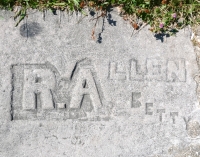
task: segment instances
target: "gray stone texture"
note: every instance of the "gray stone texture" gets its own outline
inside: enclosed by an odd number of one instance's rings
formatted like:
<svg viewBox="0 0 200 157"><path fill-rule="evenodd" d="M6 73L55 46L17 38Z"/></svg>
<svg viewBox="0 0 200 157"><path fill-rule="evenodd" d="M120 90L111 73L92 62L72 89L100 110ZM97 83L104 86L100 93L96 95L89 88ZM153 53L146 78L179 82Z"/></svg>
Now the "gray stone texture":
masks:
<svg viewBox="0 0 200 157"><path fill-rule="evenodd" d="M29 9L27 18L20 23L18 27L14 27L16 22L12 19L13 13L1 10L0 15L0 92L0 157L105 157L200 157L200 121L199 90L198 60L191 41L191 30L187 28L183 29L175 36L169 37L160 35L156 37L148 30L148 26L131 36L133 30L132 26L121 18L116 11L109 12L107 17L98 19L93 38L91 36L96 20L86 11L90 15L85 17L79 13L68 14L64 12L59 12L55 15L49 11L44 13Z"/></svg>

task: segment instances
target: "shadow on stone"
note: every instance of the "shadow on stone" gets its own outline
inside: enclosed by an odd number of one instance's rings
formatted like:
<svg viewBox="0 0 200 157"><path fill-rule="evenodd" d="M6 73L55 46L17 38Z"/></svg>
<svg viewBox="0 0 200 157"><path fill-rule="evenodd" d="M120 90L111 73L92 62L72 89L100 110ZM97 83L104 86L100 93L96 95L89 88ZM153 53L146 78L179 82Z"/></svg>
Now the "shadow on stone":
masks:
<svg viewBox="0 0 200 157"><path fill-rule="evenodd" d="M57 11L56 13L57 10L53 8L51 10L53 14L53 15L57 15Z"/></svg>
<svg viewBox="0 0 200 157"><path fill-rule="evenodd" d="M101 34L102 32L98 34L98 38L97 41L98 43L102 43L102 39Z"/></svg>
<svg viewBox="0 0 200 157"><path fill-rule="evenodd" d="M28 37L26 38L30 37L33 37L39 34L41 34L39 33L43 30L42 29L39 24L40 23L32 22L28 22L30 23L26 23L21 26L20 27L20 35L24 37Z"/></svg>
<svg viewBox="0 0 200 157"><path fill-rule="evenodd" d="M117 21L113 20L112 18L111 11L113 10L111 7L107 9L107 13L106 18L108 22L111 26L116 26ZM100 33L98 35L97 43L102 43L102 34L105 29L105 17L104 15L103 20L102 29Z"/></svg>
<svg viewBox="0 0 200 157"><path fill-rule="evenodd" d="M90 15L94 17L95 13L96 14L92 9L90 12Z"/></svg>
<svg viewBox="0 0 200 157"><path fill-rule="evenodd" d="M157 39L155 40L161 40L161 42L164 42L164 37L168 38L169 37L171 36L168 34L162 33L158 33L160 34L156 34L153 36Z"/></svg>
<svg viewBox="0 0 200 157"><path fill-rule="evenodd" d="M110 25L112 26L116 26L116 22L118 21L114 21L112 18L111 12L113 9L112 8L108 8L107 20Z"/></svg>
<svg viewBox="0 0 200 157"><path fill-rule="evenodd" d="M103 17L103 20L102 29L100 33L98 35L97 43L102 43L102 36L101 36L103 32L105 29L105 17Z"/></svg>

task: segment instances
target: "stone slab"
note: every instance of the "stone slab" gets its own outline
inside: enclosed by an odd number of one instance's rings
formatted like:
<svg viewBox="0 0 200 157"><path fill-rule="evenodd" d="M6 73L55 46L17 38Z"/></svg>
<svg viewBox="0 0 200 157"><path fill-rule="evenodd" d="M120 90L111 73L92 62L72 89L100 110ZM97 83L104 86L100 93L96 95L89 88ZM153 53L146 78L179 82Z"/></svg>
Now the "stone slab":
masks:
<svg viewBox="0 0 200 157"><path fill-rule="evenodd" d="M107 17L98 19L93 38L91 37L96 20L92 15L85 16L78 13L69 14L59 11L55 16L49 11L44 13L33 10L29 10L27 18L16 27L12 17L13 13L1 10L0 15L0 52L1 61L0 66L0 153L0 157L97 157L173 157L200 156L200 122L199 97L197 93L199 89L199 82L198 67L194 48L190 40L191 31L188 27L182 30L175 36L169 37L160 35L155 37L148 29L149 25L139 32L133 32L133 28L114 11L108 13Z"/></svg>

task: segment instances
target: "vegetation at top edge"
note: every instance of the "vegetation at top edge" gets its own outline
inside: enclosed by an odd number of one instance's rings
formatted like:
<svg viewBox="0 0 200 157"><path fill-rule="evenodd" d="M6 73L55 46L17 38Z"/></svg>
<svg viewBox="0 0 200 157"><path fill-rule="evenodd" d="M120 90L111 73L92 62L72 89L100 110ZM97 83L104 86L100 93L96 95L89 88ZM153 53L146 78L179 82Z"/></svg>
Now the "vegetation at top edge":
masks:
<svg viewBox="0 0 200 157"><path fill-rule="evenodd" d="M155 33L165 33L174 34L180 29L188 25L194 26L194 27L200 24L200 0L0 0L0 7L6 9L15 11L15 15L14 19L18 19L17 26L21 20L28 16L27 9L37 9L43 11L47 9L55 10L70 11L78 11L83 12L83 9L87 7L92 10L98 13L96 18L97 20L101 17L107 16L108 8L117 7L120 12L120 15L133 26L133 28L137 30L149 23L151 27L150 30ZM15 10L16 6L19 6L17 10Z"/></svg>

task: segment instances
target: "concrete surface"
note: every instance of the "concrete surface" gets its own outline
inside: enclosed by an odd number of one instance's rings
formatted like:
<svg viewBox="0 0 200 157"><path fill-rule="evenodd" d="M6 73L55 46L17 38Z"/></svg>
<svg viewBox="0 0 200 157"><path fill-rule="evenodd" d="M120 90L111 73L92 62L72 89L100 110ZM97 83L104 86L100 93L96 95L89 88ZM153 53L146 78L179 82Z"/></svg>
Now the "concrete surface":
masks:
<svg viewBox="0 0 200 157"><path fill-rule="evenodd" d="M200 95L198 59L191 41L191 30L187 28L179 32L176 36L170 37L160 35L155 37L148 29L149 26L131 36L134 29L113 11L104 18L99 18L97 24L93 38L91 36L96 20L90 15L85 17L79 13L70 14L59 12L55 16L49 11L44 13L30 10L27 17L18 27L14 27L16 22L12 19L13 13L6 11L0 11L0 61L0 147L0 157L190 157L200 157L200 109L199 103Z"/></svg>

